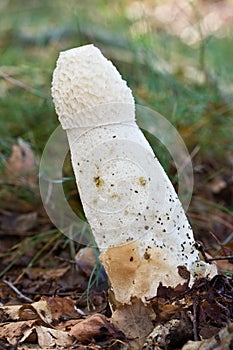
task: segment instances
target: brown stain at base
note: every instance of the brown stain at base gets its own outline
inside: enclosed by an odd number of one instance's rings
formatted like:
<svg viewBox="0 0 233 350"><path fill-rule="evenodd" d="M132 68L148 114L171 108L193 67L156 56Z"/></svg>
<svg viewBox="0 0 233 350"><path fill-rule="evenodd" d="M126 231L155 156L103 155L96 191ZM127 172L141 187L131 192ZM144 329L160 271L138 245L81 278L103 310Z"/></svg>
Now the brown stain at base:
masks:
<svg viewBox="0 0 233 350"><path fill-rule="evenodd" d="M121 303L125 301L131 293L131 289L134 288L134 284L135 276L140 264L140 257L138 251L138 246L137 242L130 242L130 243L116 247L109 248L106 252L102 252L99 257L104 266L108 276L115 295L115 299Z"/></svg>
<svg viewBox="0 0 233 350"><path fill-rule="evenodd" d="M107 272L110 276L119 277L119 279L130 278L128 277L133 277L136 271L140 264L140 255L139 257L137 242L134 242L127 244L116 247L109 248L106 252L100 254L100 261L104 263Z"/></svg>
<svg viewBox="0 0 233 350"><path fill-rule="evenodd" d="M105 252L101 253L100 260L103 264L107 273L117 301L123 304L130 304L131 299L135 297L139 299L144 298L150 298L156 296L158 287L160 283L165 286L175 287L179 284L184 284L186 275L180 275L181 268L176 268L181 265L175 258L171 258L171 253L158 247L147 248L143 256L140 258L138 247L138 242L131 242L121 246L110 248Z"/></svg>

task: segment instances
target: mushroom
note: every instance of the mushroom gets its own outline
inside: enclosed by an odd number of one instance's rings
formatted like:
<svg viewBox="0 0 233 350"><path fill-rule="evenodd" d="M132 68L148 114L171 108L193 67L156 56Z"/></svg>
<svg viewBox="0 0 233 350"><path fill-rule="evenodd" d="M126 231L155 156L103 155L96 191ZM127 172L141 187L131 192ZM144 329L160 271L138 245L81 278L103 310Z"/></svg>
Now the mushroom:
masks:
<svg viewBox="0 0 233 350"><path fill-rule="evenodd" d="M130 304L135 297L146 304L148 299L156 296L159 285L174 287L185 284L191 285L196 278L203 276L213 277L217 272L215 265L210 265L200 260L192 230L178 197L170 181L155 155L151 147L136 123L135 118L135 103L131 90L111 62L104 57L99 49L92 45L81 46L60 53L53 75L52 86L52 95L61 126L66 130L70 148L72 164L76 179L78 189L85 213L100 251L100 259L108 275L116 301L122 304Z"/></svg>

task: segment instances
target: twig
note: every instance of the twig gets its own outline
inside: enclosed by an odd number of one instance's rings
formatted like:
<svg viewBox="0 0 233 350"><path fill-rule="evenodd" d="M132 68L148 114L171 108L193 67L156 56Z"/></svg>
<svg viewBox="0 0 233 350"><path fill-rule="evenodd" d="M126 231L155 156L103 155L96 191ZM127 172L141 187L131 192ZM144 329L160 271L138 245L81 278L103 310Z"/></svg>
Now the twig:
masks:
<svg viewBox="0 0 233 350"><path fill-rule="evenodd" d="M213 232L210 231L211 236L214 238L221 248L221 249L223 253L223 254L227 255L227 251L225 247L224 246L224 245Z"/></svg>
<svg viewBox="0 0 233 350"><path fill-rule="evenodd" d="M39 97L47 99L49 98L49 96L38 90L18 80L13 78L7 74L3 72L0 69L0 77L17 86Z"/></svg>
<svg viewBox="0 0 233 350"><path fill-rule="evenodd" d="M54 297L54 292L43 292L37 291L35 292L31 291L29 292L25 290L24 293L27 294L33 295L36 296L40 295L45 296ZM64 297L66 296L70 296L72 291L68 291L66 292L56 292L56 296ZM73 291L75 291L75 288L73 288Z"/></svg>
<svg viewBox="0 0 233 350"><path fill-rule="evenodd" d="M3 282L9 286L19 297L22 301L24 301L28 303L28 302L31 303L34 301L28 297L24 295L9 281L5 279L3 279Z"/></svg>
<svg viewBox="0 0 233 350"><path fill-rule="evenodd" d="M231 256L226 256L218 257L210 258L207 260L211 261L226 260L232 261L233 263L233 255L229 255Z"/></svg>
<svg viewBox="0 0 233 350"><path fill-rule="evenodd" d="M202 254L205 262L209 263L213 261L228 260L230 262L232 261L233 263L233 255L228 255L217 257L215 257L211 258L207 257L205 250L205 249L201 243L199 242L197 242L196 245L197 250ZM221 243L218 242L221 246L223 248Z"/></svg>
<svg viewBox="0 0 233 350"><path fill-rule="evenodd" d="M194 341L196 341L200 340L198 333L198 327L197 314L197 310L198 302L197 298L194 298L193 301L193 327L194 337Z"/></svg>
<svg viewBox="0 0 233 350"><path fill-rule="evenodd" d="M54 259L57 260L62 261L60 262L65 262L69 264L76 264L76 261L71 259L68 259L57 256L55 256Z"/></svg>

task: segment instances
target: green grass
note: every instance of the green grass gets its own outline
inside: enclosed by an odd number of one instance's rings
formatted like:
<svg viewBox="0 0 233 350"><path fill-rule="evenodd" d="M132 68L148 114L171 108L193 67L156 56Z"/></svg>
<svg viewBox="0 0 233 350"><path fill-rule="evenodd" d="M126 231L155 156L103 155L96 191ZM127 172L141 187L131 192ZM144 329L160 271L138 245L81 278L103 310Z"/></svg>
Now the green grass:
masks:
<svg viewBox="0 0 233 350"><path fill-rule="evenodd" d="M0 49L0 70L24 84L25 88L1 78L0 83L1 96L0 101L0 138L12 142L18 135L31 142L40 155L48 136L57 124L56 118L50 96L50 85L51 77L59 51L90 42L97 44L114 62L133 91L137 102L155 109L171 121L183 134L188 147L194 147L193 140L200 145L202 154L220 154L232 147L231 139L233 115L232 106L228 105L219 92L219 88L223 86L226 90L231 83L233 75L233 68L231 60L233 52L232 37L222 39L211 37L202 45L191 47L185 44L177 37L171 35L162 30L132 36L132 21L125 16L125 6L122 1L110 7L108 1L80 2L71 1L67 3L57 1L50 4L44 1L30 3L26 2L9 1L5 7L3 3L0 18L0 38L2 42ZM187 67L207 69L214 74L216 81L213 86L208 80L201 84L194 80L187 78L185 71ZM192 141L185 137L185 128L193 130ZM200 67L201 46L204 46L204 67ZM7 149L1 142L0 150L3 154ZM168 67L174 67L171 74ZM198 124L205 126L199 130ZM212 126L217 125L218 130Z"/></svg>

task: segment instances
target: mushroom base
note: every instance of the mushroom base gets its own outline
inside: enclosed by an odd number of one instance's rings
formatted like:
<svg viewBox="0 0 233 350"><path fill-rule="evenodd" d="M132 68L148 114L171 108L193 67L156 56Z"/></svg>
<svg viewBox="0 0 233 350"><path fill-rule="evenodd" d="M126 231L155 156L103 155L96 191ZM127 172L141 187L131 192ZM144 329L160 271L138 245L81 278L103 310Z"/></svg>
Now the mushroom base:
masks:
<svg viewBox="0 0 233 350"><path fill-rule="evenodd" d="M174 255L171 260L171 253L158 247L147 248L143 255L139 253L141 250L137 241L123 245L110 248L100 254L100 260L105 268L113 290L116 301L122 304L130 304L132 299L135 298L141 299L145 303L150 299L156 296L159 285L175 287L179 285L188 284L190 279L190 274L185 266L180 266L180 262L176 261Z"/></svg>

